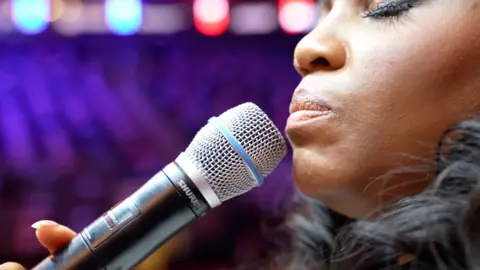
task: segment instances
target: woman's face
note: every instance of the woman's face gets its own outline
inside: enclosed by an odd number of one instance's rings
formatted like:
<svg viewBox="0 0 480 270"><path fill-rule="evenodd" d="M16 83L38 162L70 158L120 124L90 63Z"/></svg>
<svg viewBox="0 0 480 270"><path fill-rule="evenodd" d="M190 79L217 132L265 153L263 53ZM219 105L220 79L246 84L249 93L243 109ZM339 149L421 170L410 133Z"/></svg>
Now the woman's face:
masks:
<svg viewBox="0 0 480 270"><path fill-rule="evenodd" d="M446 128L455 122L480 113L480 9L475 0L336 0L331 3L324 0L322 4L323 15L316 28L299 43L295 51L294 63L303 78L293 96L290 115L286 130L294 150L294 175L299 188L307 195L321 200L332 209L352 217L360 218L381 206L422 190L432 180L431 168L418 169L420 165L432 165L436 143Z"/></svg>

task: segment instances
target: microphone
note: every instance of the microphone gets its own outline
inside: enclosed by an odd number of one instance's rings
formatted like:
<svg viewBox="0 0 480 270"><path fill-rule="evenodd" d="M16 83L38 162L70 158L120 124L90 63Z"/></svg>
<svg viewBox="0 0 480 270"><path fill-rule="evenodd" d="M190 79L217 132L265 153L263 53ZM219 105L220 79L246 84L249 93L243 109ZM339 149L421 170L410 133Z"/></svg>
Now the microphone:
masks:
<svg viewBox="0 0 480 270"><path fill-rule="evenodd" d="M205 214L225 201L245 193L255 187L262 185L263 179L276 168L286 154L287 150L284 138L266 114L253 103L244 103L225 112L218 117L213 117L196 135L185 151L130 196L109 210L79 233L72 241L55 254L43 260L32 270L101 270L123 270L135 267L174 235Z"/></svg>

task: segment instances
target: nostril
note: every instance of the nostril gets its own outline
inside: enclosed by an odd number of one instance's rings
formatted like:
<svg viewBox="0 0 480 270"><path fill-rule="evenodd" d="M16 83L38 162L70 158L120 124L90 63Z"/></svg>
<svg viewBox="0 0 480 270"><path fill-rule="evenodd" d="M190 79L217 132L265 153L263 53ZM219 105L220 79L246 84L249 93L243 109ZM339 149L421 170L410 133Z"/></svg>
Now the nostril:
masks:
<svg viewBox="0 0 480 270"><path fill-rule="evenodd" d="M311 67L315 68L319 68L330 67L331 65L329 61L325 58L323 57L319 57L315 59L310 63Z"/></svg>

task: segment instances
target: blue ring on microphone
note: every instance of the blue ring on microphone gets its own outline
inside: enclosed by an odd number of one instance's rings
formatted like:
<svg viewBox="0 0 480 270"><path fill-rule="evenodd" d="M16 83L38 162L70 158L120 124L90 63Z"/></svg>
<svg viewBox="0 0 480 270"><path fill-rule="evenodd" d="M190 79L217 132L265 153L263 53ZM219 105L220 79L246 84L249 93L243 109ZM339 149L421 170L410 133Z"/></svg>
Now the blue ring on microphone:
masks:
<svg viewBox="0 0 480 270"><path fill-rule="evenodd" d="M252 173L255 178L259 187L263 184L263 178L256 167L251 159L237 140L220 121L215 117L209 118L209 122L213 124L224 136L234 148L240 155Z"/></svg>

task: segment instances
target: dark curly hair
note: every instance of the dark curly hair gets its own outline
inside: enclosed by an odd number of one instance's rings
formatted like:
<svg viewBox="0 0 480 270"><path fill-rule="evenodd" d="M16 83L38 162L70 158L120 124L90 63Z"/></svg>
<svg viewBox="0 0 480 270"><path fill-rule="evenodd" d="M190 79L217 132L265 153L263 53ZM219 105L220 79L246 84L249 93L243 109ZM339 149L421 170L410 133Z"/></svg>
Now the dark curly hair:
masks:
<svg viewBox="0 0 480 270"><path fill-rule="evenodd" d="M422 193L405 198L383 210L375 218L368 221L353 221L332 213L319 202L302 197L301 210L287 216L279 230L272 233L271 226L267 231L271 234L269 239L275 239L274 244L268 247L268 251L262 268L280 270L363 270L372 269L391 270L410 269L414 270L445 269L480 269L480 187L477 183L480 179L480 119L460 122L447 130L439 142L436 163L436 179L429 188ZM279 232L284 232L283 237L279 237Z"/></svg>

